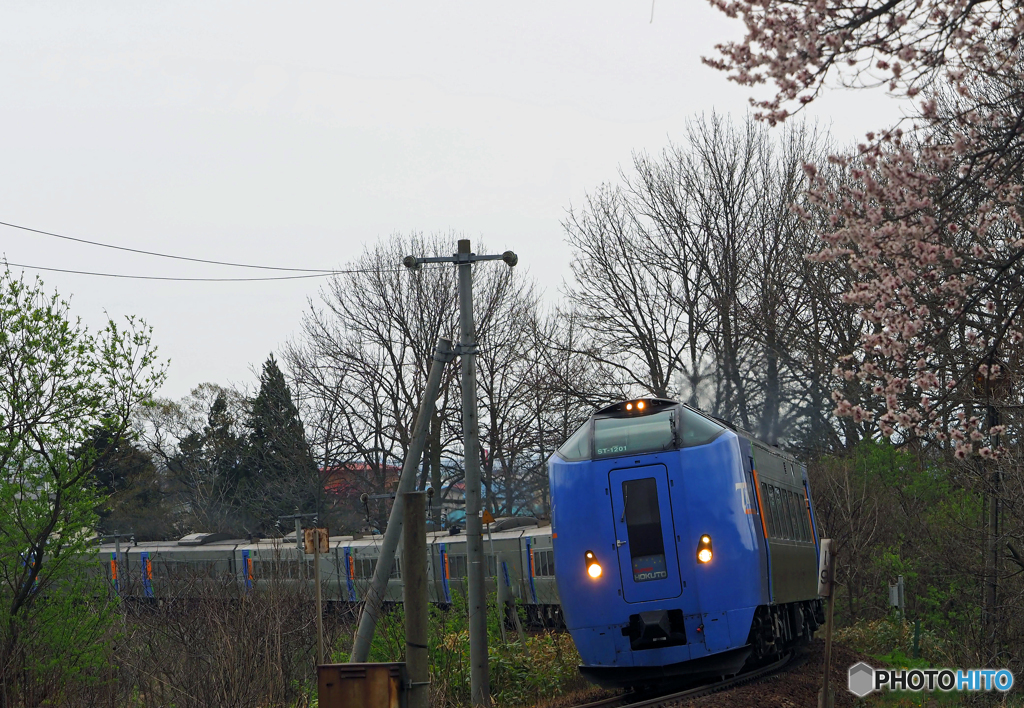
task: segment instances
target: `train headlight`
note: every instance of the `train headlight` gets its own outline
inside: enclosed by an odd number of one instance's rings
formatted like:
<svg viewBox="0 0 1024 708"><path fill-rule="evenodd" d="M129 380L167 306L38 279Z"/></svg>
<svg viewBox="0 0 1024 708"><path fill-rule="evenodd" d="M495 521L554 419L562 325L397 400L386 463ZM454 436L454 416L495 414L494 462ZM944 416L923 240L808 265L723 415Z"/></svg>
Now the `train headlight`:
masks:
<svg viewBox="0 0 1024 708"><path fill-rule="evenodd" d="M709 563L713 557L713 553L711 539L709 535L705 534L701 536L698 546L697 553L697 560L701 563Z"/></svg>
<svg viewBox="0 0 1024 708"><path fill-rule="evenodd" d="M588 550L585 554L585 558L588 574L591 578L596 579L600 577L602 573L602 568L595 556L593 552Z"/></svg>
<svg viewBox="0 0 1024 708"><path fill-rule="evenodd" d="M638 410L643 410L645 406L645 402L641 400L642 401L638 401L636 405Z"/></svg>

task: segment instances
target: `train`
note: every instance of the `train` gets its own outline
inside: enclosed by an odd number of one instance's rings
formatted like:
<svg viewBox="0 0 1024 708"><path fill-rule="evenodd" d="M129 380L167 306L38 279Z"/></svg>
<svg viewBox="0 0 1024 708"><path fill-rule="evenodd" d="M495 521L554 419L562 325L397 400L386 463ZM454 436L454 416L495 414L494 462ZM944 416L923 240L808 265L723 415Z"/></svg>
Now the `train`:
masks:
<svg viewBox="0 0 1024 708"><path fill-rule="evenodd" d="M215 586L236 593L255 592L273 584L313 586L314 558L297 547L294 533L278 539L238 539L222 533L193 533L174 541L135 542L123 541L120 545L108 538L97 548L97 568L101 568L113 592L121 596L160 603L165 600L203 592L203 586ZM563 628L559 598L554 580L554 562L549 523L530 517L497 518L484 535L488 590L495 593L499 582L505 585L509 594L524 611L528 626ZM330 536L328 550L320 557L320 580L324 600L337 609L355 609L365 596L380 554L383 536L373 534L361 536ZM427 533L429 593L431 603L450 605L457 594L464 594L467 574L466 537L455 528ZM400 550L388 581L385 603L402 602L402 559Z"/></svg>
<svg viewBox="0 0 1024 708"><path fill-rule="evenodd" d="M582 659L581 674L603 687L648 687L671 681L733 676L754 663L765 663L810 638L824 618L817 588L819 533L806 469L794 457L730 423L671 399L639 398L599 408L548 460L551 501L551 532L562 616Z"/></svg>

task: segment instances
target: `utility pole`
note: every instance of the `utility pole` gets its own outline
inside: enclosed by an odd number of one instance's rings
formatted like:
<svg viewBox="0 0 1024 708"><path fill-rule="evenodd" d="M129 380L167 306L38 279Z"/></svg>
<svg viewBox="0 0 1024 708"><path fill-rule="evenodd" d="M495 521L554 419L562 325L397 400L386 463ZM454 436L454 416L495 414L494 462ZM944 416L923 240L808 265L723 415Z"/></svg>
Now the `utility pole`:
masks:
<svg viewBox="0 0 1024 708"><path fill-rule="evenodd" d="M402 533L404 508L407 492L413 491L418 477L417 473L425 444L430 416L440 387L444 366L454 358L451 341L441 338L436 347L419 410L414 425L412 442L405 458L394 502L389 517L377 564L361 612L350 661L354 663L362 663L367 661L373 636L393 564L395 553Z"/></svg>
<svg viewBox="0 0 1024 708"><path fill-rule="evenodd" d="M426 541L426 510L427 494L423 492L409 492L405 496L403 535L403 578L405 619L406 663L410 687L407 698L408 708L429 708L428 613Z"/></svg>
<svg viewBox="0 0 1024 708"><path fill-rule="evenodd" d="M818 697L818 708L834 708L834 691L830 685L834 600L835 599L835 555L837 547L834 541L830 539L821 539L820 548L818 591L819 596L827 597L826 614L825 619L826 623L823 685Z"/></svg>
<svg viewBox="0 0 1024 708"><path fill-rule="evenodd" d="M318 514L314 513L300 514L297 509L295 515L279 516L279 523L289 520L294 520L298 571L297 577L304 580L306 576L304 557L304 538L302 528L302 518L309 518L318 519ZM317 579L319 583L319 575Z"/></svg>
<svg viewBox="0 0 1024 708"><path fill-rule="evenodd" d="M112 580L116 593L120 594L120 584L119 580L120 574L119 570L121 566L121 537L134 538L134 534L122 534L116 531L113 534L101 536L100 539L101 542L112 537L115 541L115 547L114 558L112 566Z"/></svg>
<svg viewBox="0 0 1024 708"><path fill-rule="evenodd" d="M482 536L482 513L476 389L476 343L472 293L472 264L479 261L502 260L510 267L517 265L518 257L513 251L507 251L500 255L477 255L471 252L469 239L458 240L457 253L450 257L425 257L407 256L402 262L407 268L416 269L425 263L455 263L458 268L458 290L460 313L460 340L457 352L461 357L463 424L466 498L466 520L471 686L472 706L490 707L486 612L485 569Z"/></svg>
<svg viewBox="0 0 1024 708"><path fill-rule="evenodd" d="M430 470L430 485L435 491L430 501L431 509L432 531L437 532L441 530L442 495L441 480L441 417L440 412L435 405L431 418L430 440L428 451Z"/></svg>
<svg viewBox="0 0 1024 708"><path fill-rule="evenodd" d="M322 597L320 567L320 553L329 551L329 534L326 528L312 528L305 531L305 551L314 555L315 599L317 642L317 666L324 664L324 647L322 613Z"/></svg>
<svg viewBox="0 0 1024 708"><path fill-rule="evenodd" d="M1002 619L998 602L998 585L1001 568L1000 538L1001 494L1001 463L999 457L995 456L988 471L989 485L984 507L987 514L986 542L984 551L985 587L982 617L983 630L990 652L990 661L995 661L1001 650L999 639ZM984 398L986 403L987 421L993 452L998 452L1000 444L999 435L992 430L1001 424L998 404L1009 396L1011 389L1011 380L1004 365L993 351L986 359L983 366L979 365L974 378L974 391L976 396Z"/></svg>

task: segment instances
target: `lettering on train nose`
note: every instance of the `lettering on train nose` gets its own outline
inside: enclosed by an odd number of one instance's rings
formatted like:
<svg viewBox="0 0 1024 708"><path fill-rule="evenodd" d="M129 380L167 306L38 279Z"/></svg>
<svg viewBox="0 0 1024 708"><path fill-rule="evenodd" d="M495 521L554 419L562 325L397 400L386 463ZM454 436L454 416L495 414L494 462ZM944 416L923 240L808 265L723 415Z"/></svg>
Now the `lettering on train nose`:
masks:
<svg viewBox="0 0 1024 708"><path fill-rule="evenodd" d="M663 554L656 555L640 556L632 559L632 569L634 582L641 582L653 580L664 579L668 577L668 573L665 562L665 558Z"/></svg>

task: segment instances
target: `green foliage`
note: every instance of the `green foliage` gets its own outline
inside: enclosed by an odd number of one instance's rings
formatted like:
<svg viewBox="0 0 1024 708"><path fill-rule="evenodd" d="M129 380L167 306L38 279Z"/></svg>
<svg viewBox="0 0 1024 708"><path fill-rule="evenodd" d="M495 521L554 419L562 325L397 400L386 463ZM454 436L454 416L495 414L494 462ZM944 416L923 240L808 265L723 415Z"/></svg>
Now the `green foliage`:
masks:
<svg viewBox="0 0 1024 708"><path fill-rule="evenodd" d="M173 534L172 513L162 488L162 480L150 453L138 448L133 439L117 436L107 429L98 429L84 447L84 451L95 451L97 456L94 462L92 475L105 502L96 510L99 516L98 530L103 534L130 533L139 541L160 540Z"/></svg>
<svg viewBox="0 0 1024 708"><path fill-rule="evenodd" d="M311 453L298 412L282 373L272 354L264 364L260 379L260 390L252 402L246 426L249 432L245 455L245 462L238 485L238 496L251 516L264 525L276 523L278 516L291 514L297 509L304 513L317 512L323 493L319 472Z"/></svg>
<svg viewBox="0 0 1024 708"><path fill-rule="evenodd" d="M132 412L147 400L163 379L163 370L157 366L149 328L130 317L124 329L112 321L94 335L69 317L67 303L44 292L38 281L30 285L6 272L0 278L0 507L5 513L0 514L0 690L8 700L37 701L73 677L96 674L105 650L96 640L102 632L106 592L101 582L87 577L88 558L94 550L92 537L105 494L94 478L100 453L95 446L95 430L107 430L114 440L126 438Z"/></svg>
<svg viewBox="0 0 1024 708"><path fill-rule="evenodd" d="M982 537L984 489L974 489L968 469L955 462L927 457L884 441L864 441L843 455L826 456L808 466L818 517L824 536L837 539L840 551L836 573L840 583L836 605L836 621L855 634L866 626L877 632L888 619L888 585L904 577L908 619L917 619L939 639L954 663L978 661L971 647L978 634L983 572ZM887 648L859 641L855 644L873 655L886 655L895 649L895 644ZM890 633L881 632L876 642L892 644ZM1006 592L1015 592L1011 583Z"/></svg>
<svg viewBox="0 0 1024 708"><path fill-rule="evenodd" d="M525 645L520 644L515 630L508 632L508 643L501 642L500 617L493 594L488 601L488 638L491 697L496 708L510 708L533 705L542 699L580 689L588 684L578 673L580 658L568 633L545 632L527 634ZM430 666L432 706L462 706L470 704L470 678L468 609L465 596L455 591L450 608L430 607L428 652ZM404 607L397 605L383 616L378 624L371 647L369 660L375 662L404 661ZM333 655L335 661L346 661L348 654L336 651Z"/></svg>
<svg viewBox="0 0 1024 708"><path fill-rule="evenodd" d="M901 621L894 614L881 619L868 621L861 621L849 626L835 629L834 639L845 646L872 656L882 661L887 666L914 668L919 668L950 665L951 661L946 644L935 631L922 624L919 639L919 659L913 659L913 649L915 628L913 622L906 620Z"/></svg>

